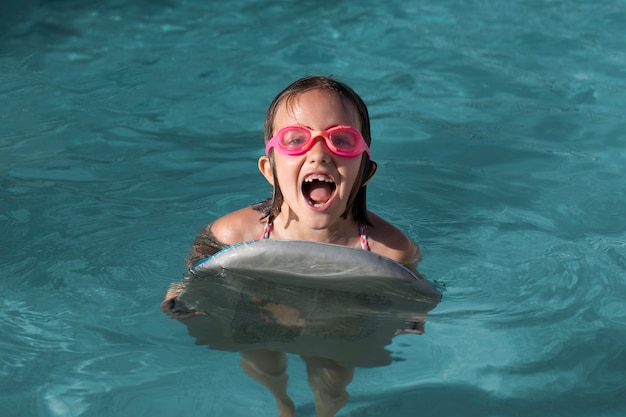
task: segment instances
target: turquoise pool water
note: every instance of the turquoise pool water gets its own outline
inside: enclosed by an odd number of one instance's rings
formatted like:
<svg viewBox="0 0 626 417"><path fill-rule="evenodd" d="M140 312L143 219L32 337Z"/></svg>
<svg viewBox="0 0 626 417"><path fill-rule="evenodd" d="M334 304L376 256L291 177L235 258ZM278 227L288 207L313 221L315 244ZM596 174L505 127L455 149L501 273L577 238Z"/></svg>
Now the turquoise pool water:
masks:
<svg viewBox="0 0 626 417"><path fill-rule="evenodd" d="M349 401L340 416L573 416L614 417L626 415L626 200L624 175L626 163L626 3L622 0L546 1L231 1L30 1L4 7L0 20L0 416L275 416L272 398L238 369L238 355L195 345L183 326L160 313L159 304L167 285L182 276L185 256L197 229L215 217L269 196L269 189L256 169L265 109L276 92L296 78L311 73L331 74L355 87L369 105L373 131L373 157L381 167L369 188L369 205L418 240L424 252L423 273L446 285L443 302L431 313L424 336L398 336L389 348L396 360L390 366L357 370ZM315 415L304 367L298 356L290 358L290 392L302 417Z"/></svg>

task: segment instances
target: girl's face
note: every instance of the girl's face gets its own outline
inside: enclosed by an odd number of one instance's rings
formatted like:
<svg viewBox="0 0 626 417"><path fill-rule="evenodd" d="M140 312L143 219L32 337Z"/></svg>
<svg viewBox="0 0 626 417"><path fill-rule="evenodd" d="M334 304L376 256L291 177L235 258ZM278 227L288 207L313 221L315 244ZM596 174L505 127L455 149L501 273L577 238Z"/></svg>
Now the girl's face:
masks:
<svg viewBox="0 0 626 417"><path fill-rule="evenodd" d="M285 156L274 150L273 155L276 175L274 179L268 157L260 157L259 168L271 185L279 184L283 197L280 217L286 216L285 223L295 221L309 228L318 230L330 227L339 220L346 209L349 198L356 181L363 156L348 158L337 156L328 149L323 138L319 136L311 148L305 154L296 156ZM290 125L302 126L314 131L323 131L336 126L351 126L360 131L361 127L356 109L352 104L335 93L329 91L314 89L302 93L289 100L285 100L279 105L273 123L273 132Z"/></svg>

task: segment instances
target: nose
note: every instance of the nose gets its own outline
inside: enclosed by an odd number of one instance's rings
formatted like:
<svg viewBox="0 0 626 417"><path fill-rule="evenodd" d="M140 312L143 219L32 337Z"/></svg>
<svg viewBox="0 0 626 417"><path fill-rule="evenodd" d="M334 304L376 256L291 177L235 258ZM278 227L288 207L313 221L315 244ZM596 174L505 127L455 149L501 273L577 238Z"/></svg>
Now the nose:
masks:
<svg viewBox="0 0 626 417"><path fill-rule="evenodd" d="M313 139L314 143L307 153L307 159L311 162L329 162L331 153L330 149L327 147L325 138L321 136L318 136Z"/></svg>

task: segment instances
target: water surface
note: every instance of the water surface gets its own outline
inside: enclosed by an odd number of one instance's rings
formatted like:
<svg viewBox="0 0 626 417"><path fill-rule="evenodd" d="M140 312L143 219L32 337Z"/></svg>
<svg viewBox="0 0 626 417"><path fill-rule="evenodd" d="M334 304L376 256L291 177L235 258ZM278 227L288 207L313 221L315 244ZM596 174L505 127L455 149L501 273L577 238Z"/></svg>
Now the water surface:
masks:
<svg viewBox="0 0 626 417"><path fill-rule="evenodd" d="M161 314L158 306L168 284L181 278L187 251L197 230L215 217L269 196L270 190L255 167L262 150L262 126L266 105L281 88L304 74L331 74L355 87L369 105L373 132L372 154L380 169L368 188L369 207L395 223L420 243L425 256L420 270L445 286L444 300L430 316L424 336L398 336L389 347L395 360L389 367L358 369L343 416L622 416L626 410L626 249L624 117L626 82L626 3L620 0L527 2L521 1L358 2L180 1L30 1L5 7L0 19L0 196L0 416L224 415L275 415L271 396L238 371L238 355L195 345L183 326ZM290 361L290 392L302 417L315 415L303 365L296 355Z"/></svg>

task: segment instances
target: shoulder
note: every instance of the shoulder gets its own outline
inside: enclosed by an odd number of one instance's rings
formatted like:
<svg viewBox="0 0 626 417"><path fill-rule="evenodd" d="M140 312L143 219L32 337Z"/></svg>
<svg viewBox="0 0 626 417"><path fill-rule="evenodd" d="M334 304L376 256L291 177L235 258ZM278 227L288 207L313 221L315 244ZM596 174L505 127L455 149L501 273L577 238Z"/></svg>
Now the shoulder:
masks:
<svg viewBox="0 0 626 417"><path fill-rule="evenodd" d="M375 214L370 212L368 214L373 226L368 227L367 231L370 248L374 252L392 259L408 267L412 270L417 273L417 265L421 260L422 256L418 245L401 230L386 220Z"/></svg>
<svg viewBox="0 0 626 417"><path fill-rule="evenodd" d="M264 225L264 221L260 218L264 215L259 211L251 206L235 211L215 220L210 226L212 234L221 242L227 245L230 245L245 241L258 239L262 232Z"/></svg>

